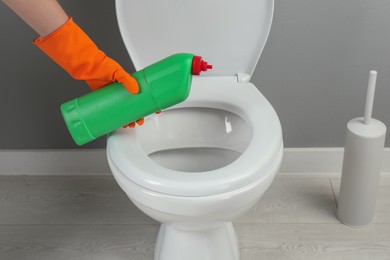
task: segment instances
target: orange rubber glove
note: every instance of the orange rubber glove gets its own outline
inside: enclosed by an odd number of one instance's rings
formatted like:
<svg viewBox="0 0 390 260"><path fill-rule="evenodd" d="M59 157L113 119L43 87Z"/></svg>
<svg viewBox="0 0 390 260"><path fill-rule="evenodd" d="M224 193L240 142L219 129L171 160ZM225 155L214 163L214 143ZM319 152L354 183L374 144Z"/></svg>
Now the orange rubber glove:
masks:
<svg viewBox="0 0 390 260"><path fill-rule="evenodd" d="M74 23L71 17L67 22L48 36L36 38L33 43L49 56L53 60L71 75L74 79L85 80L92 90L96 90L113 82L120 82L130 93L134 94L138 93L139 89L137 81L132 77L115 61L105 55L94 43L79 26Z"/></svg>

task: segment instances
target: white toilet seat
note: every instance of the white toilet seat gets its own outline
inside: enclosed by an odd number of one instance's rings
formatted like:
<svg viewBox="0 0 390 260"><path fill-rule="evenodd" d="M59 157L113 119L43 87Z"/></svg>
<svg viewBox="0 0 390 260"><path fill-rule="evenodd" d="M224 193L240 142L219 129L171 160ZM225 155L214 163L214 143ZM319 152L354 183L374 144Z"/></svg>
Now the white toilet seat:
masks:
<svg viewBox="0 0 390 260"><path fill-rule="evenodd" d="M252 138L248 146L238 159L226 166L218 169L204 172L184 172L172 170L159 165L149 158L138 142L136 131L142 131L142 127L134 129L120 129L109 136L107 146L108 156L125 177L140 186L152 191L170 195L190 197L209 196L229 192L240 188L266 177L273 166L282 148L282 136L280 122L272 106L256 88L252 83L237 83L236 77L210 77L206 78L194 77L190 96L186 101L173 108L198 107L214 108L229 111L238 115L245 119L252 129Z"/></svg>

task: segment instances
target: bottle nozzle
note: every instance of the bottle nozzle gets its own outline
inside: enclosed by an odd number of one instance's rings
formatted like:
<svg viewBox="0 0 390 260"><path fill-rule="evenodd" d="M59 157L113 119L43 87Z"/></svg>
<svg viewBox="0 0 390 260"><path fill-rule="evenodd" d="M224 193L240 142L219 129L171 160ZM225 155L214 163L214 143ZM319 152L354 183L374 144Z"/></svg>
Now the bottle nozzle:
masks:
<svg viewBox="0 0 390 260"><path fill-rule="evenodd" d="M206 71L210 69L212 69L212 65L207 63L207 62L202 59L203 58L199 56L195 56L193 57L192 68L192 74L195 75L201 75L199 74L203 71Z"/></svg>

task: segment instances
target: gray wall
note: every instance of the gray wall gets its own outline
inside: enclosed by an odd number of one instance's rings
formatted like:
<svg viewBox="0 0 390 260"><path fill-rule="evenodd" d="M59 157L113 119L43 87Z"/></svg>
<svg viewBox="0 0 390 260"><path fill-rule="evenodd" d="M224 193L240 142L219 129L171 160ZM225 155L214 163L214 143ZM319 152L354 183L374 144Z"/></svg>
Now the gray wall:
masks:
<svg viewBox="0 0 390 260"><path fill-rule="evenodd" d="M328 147L343 146L346 123L349 119L363 115L366 88L369 69L375 69L379 71L374 116L390 126L390 13L390 2L382 0L326 0L318 1L300 0L276 0L274 21L269 40L253 76L252 81L272 103L279 115L284 131L285 147ZM37 34L4 5L0 3L0 67L1 83L0 108L0 149L76 148L63 123L59 110L59 104L90 91L85 83L73 80L31 43ZM66 10L98 45L105 52L120 63L131 74L134 70L123 45L116 23L114 1L103 1L84 0L60 2ZM104 137L86 146L82 148L103 148L105 144ZM390 143L389 135L387 147Z"/></svg>

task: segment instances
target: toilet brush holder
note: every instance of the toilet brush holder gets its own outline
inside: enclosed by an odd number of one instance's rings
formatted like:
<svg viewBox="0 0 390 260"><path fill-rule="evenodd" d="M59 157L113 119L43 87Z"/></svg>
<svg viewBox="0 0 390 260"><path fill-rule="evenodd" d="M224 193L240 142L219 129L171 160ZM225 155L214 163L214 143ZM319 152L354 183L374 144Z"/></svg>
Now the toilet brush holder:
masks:
<svg viewBox="0 0 390 260"><path fill-rule="evenodd" d="M351 227L364 227L371 223L374 217L376 204L377 194L382 158L384 147L386 132L386 127L381 121L371 118L377 73L371 70L367 94L365 114L364 117L352 119L348 122L343 162L340 190L337 214L340 221L344 224Z"/></svg>

